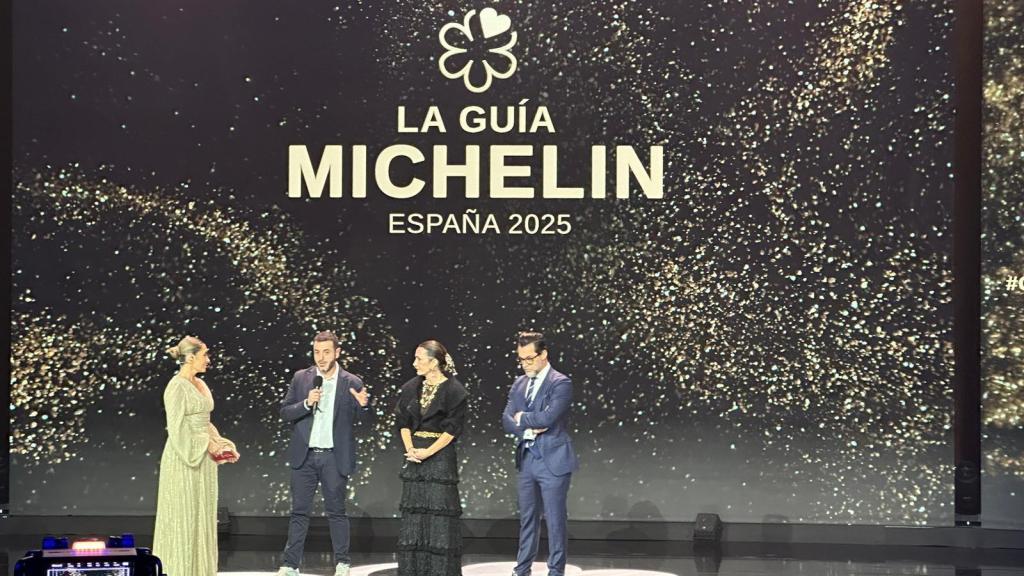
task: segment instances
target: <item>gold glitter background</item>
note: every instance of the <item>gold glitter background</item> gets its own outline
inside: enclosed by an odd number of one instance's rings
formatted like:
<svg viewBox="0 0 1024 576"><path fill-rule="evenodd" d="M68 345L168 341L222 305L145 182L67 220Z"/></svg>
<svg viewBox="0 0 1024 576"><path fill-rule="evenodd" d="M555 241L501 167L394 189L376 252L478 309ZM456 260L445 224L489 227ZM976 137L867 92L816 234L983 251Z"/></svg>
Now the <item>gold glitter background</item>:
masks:
<svg viewBox="0 0 1024 576"><path fill-rule="evenodd" d="M214 417L224 434L241 441L245 464L222 469L222 499L236 515L287 513L286 432L275 411L292 371L307 366L309 336L325 326L343 335L348 369L363 375L379 402L373 429L361 437L363 469L353 488L352 514L394 515L399 457L386 411L418 341L436 336L451 347L473 397L469 431L459 444L464 505L469 517L511 517L515 512L511 450L497 419L514 372L510 337L528 325L552 334L554 362L576 382L575 441L584 463L569 497L574 519L690 520L699 511L716 511L729 521L949 524L952 518L950 213L952 144L950 2L791 2L663 4L643 1L499 4L518 32L518 73L480 101L436 73L436 31L476 6L440 2L358 3L281 9L270 2L209 4L191 0L145 9L123 1L98 10L62 1L47 10L16 4L16 161L12 342L15 512L38 513L149 513L155 505L156 465L164 439L158 395L174 367L160 352L186 332L209 342L215 359L208 378L218 403ZM287 143L386 145L398 140L419 145L523 142L560 145L560 182L583 182L591 144L663 144L667 149L665 201L469 202L452 190L450 199L301 201L285 199ZM985 405L991 470L1019 483L1020 350L1012 345L1014 296L998 289L1001 276L1020 264L1019 155L1019 55L1008 23L1002 29L1004 58L988 70L989 126L998 126L1000 159L988 169L1005 201L987 205L987 253L999 253L985 277L989 324L991 389ZM509 105L525 99L548 106L559 132L541 136L395 135L395 106ZM575 231L568 237L388 237L385 229L390 210L460 212L469 206L500 215L525 211L571 213ZM1020 18L1008 1L999 8L1012 23Z"/></svg>
<svg viewBox="0 0 1024 576"><path fill-rule="evenodd" d="M1024 287L1011 287L1008 283L1011 278L1024 276L1024 114L1024 45L1021 41L1021 28L1024 23L1024 11L1019 2L1000 0L985 2L984 100L983 185L983 339L982 358L983 380L983 463L982 508L984 525L1019 527L1024 513L1024 436L1024 346L1019 339L1024 326Z"/></svg>

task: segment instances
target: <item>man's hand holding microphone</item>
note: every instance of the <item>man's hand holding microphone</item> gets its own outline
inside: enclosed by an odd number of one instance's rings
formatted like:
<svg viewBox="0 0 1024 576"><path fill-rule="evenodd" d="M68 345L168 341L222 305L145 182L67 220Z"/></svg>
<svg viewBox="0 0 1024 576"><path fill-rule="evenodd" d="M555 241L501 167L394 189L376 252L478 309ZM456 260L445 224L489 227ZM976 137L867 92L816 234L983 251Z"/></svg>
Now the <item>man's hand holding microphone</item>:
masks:
<svg viewBox="0 0 1024 576"><path fill-rule="evenodd" d="M315 376L313 389L312 387L306 400L306 404L309 409L312 410L320 411L319 402L322 396L323 377L319 374Z"/></svg>

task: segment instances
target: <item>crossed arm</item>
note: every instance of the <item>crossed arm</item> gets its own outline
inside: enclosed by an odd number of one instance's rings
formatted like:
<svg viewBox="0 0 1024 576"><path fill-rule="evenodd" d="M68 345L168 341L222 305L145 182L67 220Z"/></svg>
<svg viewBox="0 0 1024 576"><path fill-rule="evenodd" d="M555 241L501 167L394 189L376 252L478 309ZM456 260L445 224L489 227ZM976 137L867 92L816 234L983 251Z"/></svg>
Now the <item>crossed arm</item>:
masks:
<svg viewBox="0 0 1024 576"><path fill-rule="evenodd" d="M567 413L571 406L573 390L571 380L566 378L555 383L548 403L543 410L535 412L520 412L518 429L523 430L531 428L538 429L546 429L553 425Z"/></svg>
<svg viewBox="0 0 1024 576"><path fill-rule="evenodd" d="M511 391L502 418L502 423L505 431L521 439L525 430L532 429L538 432L544 431L565 415L571 406L572 396L572 381L567 378L554 383L549 402L544 409L536 412L514 411Z"/></svg>
<svg viewBox="0 0 1024 576"><path fill-rule="evenodd" d="M525 431L516 420L514 416L513 397L513 391L510 389L508 400L505 408L503 412L502 421L503 428L507 433L515 435L517 439L522 439L523 433Z"/></svg>

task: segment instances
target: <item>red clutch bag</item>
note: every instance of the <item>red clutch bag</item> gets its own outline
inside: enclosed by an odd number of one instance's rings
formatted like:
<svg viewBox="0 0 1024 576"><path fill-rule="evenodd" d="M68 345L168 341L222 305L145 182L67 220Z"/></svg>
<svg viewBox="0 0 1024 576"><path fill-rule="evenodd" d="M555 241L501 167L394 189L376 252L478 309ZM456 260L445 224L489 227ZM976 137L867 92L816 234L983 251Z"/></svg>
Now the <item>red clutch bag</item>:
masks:
<svg viewBox="0 0 1024 576"><path fill-rule="evenodd" d="M235 457L237 455L232 451L225 451L213 457L214 461L222 461L230 459Z"/></svg>

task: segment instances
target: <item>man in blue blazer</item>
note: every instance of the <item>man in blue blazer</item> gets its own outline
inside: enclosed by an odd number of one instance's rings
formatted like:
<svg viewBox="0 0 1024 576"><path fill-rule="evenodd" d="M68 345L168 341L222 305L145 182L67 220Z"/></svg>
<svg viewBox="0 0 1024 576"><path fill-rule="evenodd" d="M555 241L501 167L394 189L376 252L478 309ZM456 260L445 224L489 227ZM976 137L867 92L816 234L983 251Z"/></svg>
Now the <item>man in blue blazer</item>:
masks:
<svg viewBox="0 0 1024 576"><path fill-rule="evenodd" d="M349 553L349 522L345 510L348 479L356 469L356 444L353 432L354 424L367 422L371 415L367 391L360 378L339 367L340 343L333 333L326 331L316 335L313 342L313 353L315 365L295 373L280 409L281 418L292 425L293 431L287 455L292 472L290 485L292 506L286 548L278 576L298 576L298 569L301 563L313 500L318 485L322 486L336 567L335 576L348 576L350 566Z"/></svg>
<svg viewBox="0 0 1024 576"><path fill-rule="evenodd" d="M539 546L541 512L547 524L549 556L548 576L563 576L565 572L567 540L567 499L572 473L579 467L569 434L569 418L572 399L572 383L568 377L552 368L548 359L548 343L540 332L520 332L517 338L518 361L524 372L512 385L503 415L503 428L517 438L515 462L518 472L518 504L521 523L516 567L512 576L529 576Z"/></svg>

